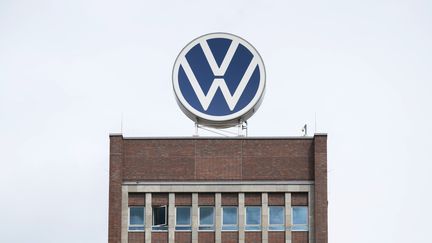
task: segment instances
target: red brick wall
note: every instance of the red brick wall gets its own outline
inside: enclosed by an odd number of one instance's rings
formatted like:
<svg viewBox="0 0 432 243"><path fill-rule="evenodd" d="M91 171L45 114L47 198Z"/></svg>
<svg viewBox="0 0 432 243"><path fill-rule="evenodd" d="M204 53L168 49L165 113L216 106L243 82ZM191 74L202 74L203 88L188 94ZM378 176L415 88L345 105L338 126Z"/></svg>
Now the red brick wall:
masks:
<svg viewBox="0 0 432 243"><path fill-rule="evenodd" d="M168 205L168 199L169 201L168 194L169 193L152 193L152 206L161 206Z"/></svg>
<svg viewBox="0 0 432 243"><path fill-rule="evenodd" d="M145 241L145 233L143 232L129 232L128 235L128 243L144 243Z"/></svg>
<svg viewBox="0 0 432 243"><path fill-rule="evenodd" d="M291 193L291 202L292 206L307 206L308 204L308 193Z"/></svg>
<svg viewBox="0 0 432 243"><path fill-rule="evenodd" d="M152 232L152 238L151 242L154 243L168 243L168 232Z"/></svg>
<svg viewBox="0 0 432 243"><path fill-rule="evenodd" d="M145 193L129 193L128 200L128 205L131 206L145 206Z"/></svg>
<svg viewBox="0 0 432 243"><path fill-rule="evenodd" d="M213 232L198 232L198 242L212 243L215 242L215 233Z"/></svg>
<svg viewBox="0 0 432 243"><path fill-rule="evenodd" d="M295 243L308 243L308 232L304 232L300 231L301 232L292 232L292 242ZM316 241L317 243L321 243L320 241Z"/></svg>
<svg viewBox="0 0 432 243"><path fill-rule="evenodd" d="M283 231L279 231L281 232L268 232L268 236L269 238L268 242L271 243L285 243L285 232ZM298 243L294 241L293 243Z"/></svg>
<svg viewBox="0 0 432 243"><path fill-rule="evenodd" d="M121 136L110 136L110 167L109 190L109 199L108 236L108 241L111 243L115 243L120 242L121 238L121 195L122 193L121 184L123 180L122 166L123 158L123 140Z"/></svg>
<svg viewBox="0 0 432 243"><path fill-rule="evenodd" d="M222 231L221 236L222 243L237 243L238 241L238 232L223 232Z"/></svg>
<svg viewBox="0 0 432 243"><path fill-rule="evenodd" d="M238 205L238 193L222 193L221 196L221 205L226 206L233 206Z"/></svg>
<svg viewBox="0 0 432 243"><path fill-rule="evenodd" d="M260 206L262 205L261 194L262 193L245 193L245 205L250 206L257 205L255 206Z"/></svg>
<svg viewBox="0 0 432 243"><path fill-rule="evenodd" d="M178 243L191 243L192 241L192 233L190 232L175 232L175 242Z"/></svg>
<svg viewBox="0 0 432 243"><path fill-rule="evenodd" d="M175 196L175 205L184 206L191 206L192 204L192 194L190 193L176 193Z"/></svg>
<svg viewBox="0 0 432 243"><path fill-rule="evenodd" d="M285 193L268 193L268 205L279 206L284 206L285 204Z"/></svg>
<svg viewBox="0 0 432 243"><path fill-rule="evenodd" d="M215 204L215 194L213 193L199 193L198 196L198 205L209 205L214 206Z"/></svg>
<svg viewBox="0 0 432 243"><path fill-rule="evenodd" d="M256 243L261 242L262 236L262 232L260 231L258 232L245 232L245 243ZM294 242L292 243L297 243L295 242Z"/></svg>
<svg viewBox="0 0 432 243"><path fill-rule="evenodd" d="M228 181L239 180L315 180L315 236L318 243L327 243L327 135L317 135L313 138L285 139L200 139L125 139L121 136L112 135L110 139L110 151L109 220L108 238L110 243L120 242L121 224L121 185L123 181L205 181L224 180ZM168 205L168 194L159 196L153 193L153 205ZM261 205L261 197L246 194L246 205ZM237 198L222 194L222 205L234 205L239 204ZM293 194L293 205L303 205L308 202L306 196ZM282 196L269 194L269 205L281 205ZM191 205L191 196L180 196L176 201L177 205ZM214 195L213 198L199 197L201 205L214 205ZM131 196L129 204L144 204L145 198ZM247 238L253 241L256 234L261 240L261 233L247 232ZM304 232L295 232L300 241L304 238Z"/></svg>
<svg viewBox="0 0 432 243"><path fill-rule="evenodd" d="M255 140L251 139L195 139L124 139L123 179L128 181L145 180L183 181L188 180L313 180L313 165L313 139L259 139Z"/></svg>
<svg viewBox="0 0 432 243"><path fill-rule="evenodd" d="M315 223L315 238L316 242L323 243L328 243L328 222L327 215L328 211L327 190L327 135L316 135L314 139L314 160L315 188L315 209L314 213Z"/></svg>

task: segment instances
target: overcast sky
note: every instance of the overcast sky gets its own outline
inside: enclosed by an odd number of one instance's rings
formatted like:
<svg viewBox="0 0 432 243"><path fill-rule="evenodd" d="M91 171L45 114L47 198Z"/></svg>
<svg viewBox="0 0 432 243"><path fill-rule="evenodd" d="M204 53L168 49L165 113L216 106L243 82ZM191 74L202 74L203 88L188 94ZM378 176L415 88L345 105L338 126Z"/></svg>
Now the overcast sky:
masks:
<svg viewBox="0 0 432 243"><path fill-rule="evenodd" d="M267 78L266 94L259 110L249 121L249 136L299 136L303 125L307 123L311 134L315 131L315 113L317 117L316 131L328 133L329 201L329 243L426 242L430 238L432 211L431 178L432 96L432 2L411 0L315 1L128 1L34 1L0 0L0 237L2 242L53 242L58 243L107 242L109 150L109 133L121 131L122 112L124 136L191 136L194 131L193 123L182 113L175 101L172 89L171 72L176 56L189 41L203 34L220 31L233 33L247 39L260 53L266 66Z"/></svg>

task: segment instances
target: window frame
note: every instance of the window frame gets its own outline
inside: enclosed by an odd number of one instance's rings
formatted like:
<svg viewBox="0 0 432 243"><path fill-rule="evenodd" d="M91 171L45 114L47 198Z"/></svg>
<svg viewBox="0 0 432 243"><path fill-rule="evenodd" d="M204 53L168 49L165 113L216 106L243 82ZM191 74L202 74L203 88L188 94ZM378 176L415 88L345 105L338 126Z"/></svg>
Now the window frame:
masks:
<svg viewBox="0 0 432 243"><path fill-rule="evenodd" d="M145 230L146 217L145 210L145 206L128 206L128 232L144 232ZM134 208L143 208L144 213L143 216L143 224L131 224L131 209ZM130 227L143 227L143 229L130 229Z"/></svg>
<svg viewBox="0 0 432 243"><path fill-rule="evenodd" d="M198 209L198 231L204 231L211 232L215 231L215 207L213 206L199 206ZM213 214L212 212L213 218L212 216L213 221L211 225L203 224L201 224L201 220L200 216L201 212L201 208L212 208L213 210ZM211 227L211 229L199 229L202 227Z"/></svg>
<svg viewBox="0 0 432 243"><path fill-rule="evenodd" d="M238 223L239 225L239 217L238 206L222 206L221 209L221 231L228 232L235 232L239 230ZM236 224L224 224L223 222L224 208L235 208L236 210ZM226 226L230 227L231 226L236 228L234 229L225 229L222 227Z"/></svg>
<svg viewBox="0 0 432 243"><path fill-rule="evenodd" d="M244 227L245 231L262 231L262 206L245 206L244 209L245 210L244 215L245 222ZM259 208L260 210L259 216L260 222L261 223L256 225L254 224L247 224L247 209L249 208ZM252 226L251 227L255 226L259 226L259 229L247 229L248 226Z"/></svg>
<svg viewBox="0 0 432 243"><path fill-rule="evenodd" d="M271 205L273 206L268 206L268 231L285 231L286 229L285 222L286 224L286 214L285 216L286 211L285 206ZM283 210L283 220L282 224L272 224L270 223L271 217L271 212L270 208L273 208L271 207L278 208L282 208ZM282 229L271 229L271 226L282 226Z"/></svg>
<svg viewBox="0 0 432 243"><path fill-rule="evenodd" d="M174 214L175 220L175 231L189 232L192 231L192 207L190 206L176 206L175 209L175 216ZM177 209L180 208L189 208L189 225L177 224ZM180 227L189 227L189 229L180 229L176 228L179 226Z"/></svg>
<svg viewBox="0 0 432 243"><path fill-rule="evenodd" d="M161 206L152 206L152 231L167 231L168 229L168 216L167 205L163 205ZM155 218L154 209L156 209L157 208L164 208L165 214L165 223L163 224L159 224L155 225Z"/></svg>
<svg viewBox="0 0 432 243"><path fill-rule="evenodd" d="M308 232L309 230L309 207L307 206L292 206L291 209L291 231L297 232L295 231L302 232ZM306 216L306 224L294 224L294 208L306 208L307 215ZM304 229L294 229L295 226L303 226L306 228Z"/></svg>

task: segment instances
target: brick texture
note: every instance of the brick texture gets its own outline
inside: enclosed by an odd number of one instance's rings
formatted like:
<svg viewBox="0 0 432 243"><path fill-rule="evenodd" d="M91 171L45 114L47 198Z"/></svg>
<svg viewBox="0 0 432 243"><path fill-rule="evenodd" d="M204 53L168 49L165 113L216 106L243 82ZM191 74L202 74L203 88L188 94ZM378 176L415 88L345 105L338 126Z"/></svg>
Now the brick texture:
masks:
<svg viewBox="0 0 432 243"><path fill-rule="evenodd" d="M271 206L284 206L285 204L285 193L268 193L268 205Z"/></svg>
<svg viewBox="0 0 432 243"><path fill-rule="evenodd" d="M131 206L145 206L145 193L129 193L128 200L128 205Z"/></svg>
<svg viewBox="0 0 432 243"><path fill-rule="evenodd" d="M108 241L111 243L116 243L120 242L121 238L121 193L122 195L121 187L123 176L122 170L123 166L123 140L121 136L110 136L110 168L109 191L109 213L108 222L109 226L108 231Z"/></svg>
<svg viewBox="0 0 432 243"><path fill-rule="evenodd" d="M215 242L215 233L213 232L198 232L198 242L213 243Z"/></svg>
<svg viewBox="0 0 432 243"><path fill-rule="evenodd" d="M192 204L192 194L190 193L176 193L175 196L175 205L180 206L191 206Z"/></svg>
<svg viewBox="0 0 432 243"><path fill-rule="evenodd" d="M166 232L152 232L152 243L168 243L168 233Z"/></svg>
<svg viewBox="0 0 432 243"><path fill-rule="evenodd" d="M222 193L221 196L221 205L226 206L233 206L238 205L238 193Z"/></svg>
<svg viewBox="0 0 432 243"><path fill-rule="evenodd" d="M221 235L221 239L222 243L237 243L238 241L238 236L239 238L238 232L222 232Z"/></svg>
<svg viewBox="0 0 432 243"><path fill-rule="evenodd" d="M269 238L268 242L271 243L285 243L285 232L283 231L279 232L268 232L268 236ZM295 240L293 243L297 243Z"/></svg>
<svg viewBox="0 0 432 243"><path fill-rule="evenodd" d="M327 219L328 215L327 186L327 135L316 135L314 141L314 161L315 163L314 167L315 181L315 216L314 214L315 222L315 241L321 243L328 243L328 223Z"/></svg>
<svg viewBox="0 0 432 243"><path fill-rule="evenodd" d="M295 243L308 243L308 232L292 232L292 242ZM317 243L321 243L320 241L316 241Z"/></svg>
<svg viewBox="0 0 432 243"><path fill-rule="evenodd" d="M145 241L145 233L143 232L129 232L128 235L128 243L144 243Z"/></svg>
<svg viewBox="0 0 432 243"><path fill-rule="evenodd" d="M315 226L314 237L317 243L328 243L327 206L327 135L317 135L313 138L287 139L283 138L269 139L210 139L196 138L174 139L125 139L120 135L110 135L110 160L108 238L108 243L119 243L121 238L121 186L123 182L130 181L252 181L258 180L271 181L307 180L315 182L314 199L315 212L314 217ZM261 206L261 193L245 193L245 206ZM153 193L152 198L152 205L168 205L168 193ZM307 193L292 193L292 205L308 205ZM222 205L238 205L238 194L222 193ZM191 205L191 193L178 193L175 198L176 205ZM269 193L269 205L284 205L284 193ZM145 194L134 194L130 193L128 205L145 205ZM199 193L199 205L214 205L214 194ZM308 232L293 232L293 243L307 242ZM166 232L153 232L152 237L152 242L167 242L168 236ZM246 232L246 242L261 242L261 232ZM176 232L176 242L190 242L191 238L190 232ZM238 237L237 232L222 232L222 238L228 242L236 242ZM143 242L144 233L128 233L129 242ZM279 242L282 236L277 232L269 232L269 242ZM213 232L199 232L204 242L215 237ZM210 238L204 233L213 234Z"/></svg>
<svg viewBox="0 0 432 243"><path fill-rule="evenodd" d="M245 205L248 206L261 206L262 204L261 197L261 193L245 193Z"/></svg>
<svg viewBox="0 0 432 243"><path fill-rule="evenodd" d="M213 193L199 193L198 196L198 205L205 205L214 206L215 204L215 194Z"/></svg>
<svg viewBox="0 0 432 243"><path fill-rule="evenodd" d="M168 205L168 200L169 198L168 193L153 193L152 196L152 205L155 206L161 206Z"/></svg>
<svg viewBox="0 0 432 243"><path fill-rule="evenodd" d="M262 233L260 232L245 232L245 243L257 243L262 241ZM294 242L292 243L297 243L295 242Z"/></svg>
<svg viewBox="0 0 432 243"><path fill-rule="evenodd" d="M175 232L175 242L178 243L191 243L192 241L192 233L190 232Z"/></svg>
<svg viewBox="0 0 432 243"><path fill-rule="evenodd" d="M292 203L291 201L292 206L307 206L308 204L308 194L306 193L292 193L292 198L291 196Z"/></svg>

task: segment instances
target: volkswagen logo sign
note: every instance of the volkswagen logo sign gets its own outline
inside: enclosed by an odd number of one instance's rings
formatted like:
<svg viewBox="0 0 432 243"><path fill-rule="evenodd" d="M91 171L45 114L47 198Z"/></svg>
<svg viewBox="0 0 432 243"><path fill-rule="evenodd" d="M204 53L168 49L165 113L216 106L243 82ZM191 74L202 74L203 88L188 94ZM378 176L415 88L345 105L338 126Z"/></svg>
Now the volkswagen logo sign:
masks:
<svg viewBox="0 0 432 243"><path fill-rule="evenodd" d="M235 125L245 121L257 110L263 98L265 87L265 69L262 59L254 47L242 38L228 33L211 33L199 37L188 44L179 54L174 65L172 77L174 90L177 101L183 112L191 119L197 123L212 126L226 127Z"/></svg>

